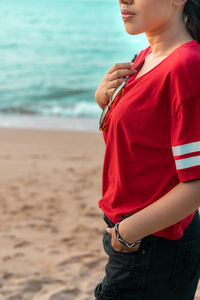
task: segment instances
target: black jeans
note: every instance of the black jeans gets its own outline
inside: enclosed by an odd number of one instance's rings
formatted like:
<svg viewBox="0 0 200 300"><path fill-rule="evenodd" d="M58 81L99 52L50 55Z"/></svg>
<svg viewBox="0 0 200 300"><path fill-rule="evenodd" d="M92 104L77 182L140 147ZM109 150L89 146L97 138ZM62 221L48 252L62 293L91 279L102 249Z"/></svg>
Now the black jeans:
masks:
<svg viewBox="0 0 200 300"><path fill-rule="evenodd" d="M195 295L200 276L200 218L198 208L191 222L184 232L183 236L177 240L170 240L165 238L149 235L143 238L141 242L138 250L128 253L116 251L111 244L111 235L105 231L103 237L103 246L105 251L109 258L105 268L105 275L102 282L98 283L94 291L95 298L98 300L193 300ZM104 213L104 219L109 227L115 226Z"/></svg>

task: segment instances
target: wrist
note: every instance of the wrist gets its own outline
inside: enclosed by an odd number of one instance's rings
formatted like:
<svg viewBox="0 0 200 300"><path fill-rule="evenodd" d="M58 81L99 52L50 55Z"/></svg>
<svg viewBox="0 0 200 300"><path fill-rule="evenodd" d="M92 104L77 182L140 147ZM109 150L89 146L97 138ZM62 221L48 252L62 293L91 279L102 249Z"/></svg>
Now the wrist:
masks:
<svg viewBox="0 0 200 300"><path fill-rule="evenodd" d="M122 238L123 239L129 243L135 242L135 241L139 240L139 237L135 234L134 233L134 229L132 224L130 223L131 219L129 219L133 216L129 216L131 217L126 218L120 222L119 227L119 231L120 235ZM131 224L132 226L131 228Z"/></svg>
<svg viewBox="0 0 200 300"><path fill-rule="evenodd" d="M124 238L124 234L122 237L121 229L120 231L119 227L121 224L121 222L119 222L115 224L115 232L117 240L122 244L128 247L135 247L139 242L140 244L141 240L134 240L134 241L129 239L125 237Z"/></svg>
<svg viewBox="0 0 200 300"><path fill-rule="evenodd" d="M130 224L124 221L124 220L122 221L121 221L118 228L119 232L119 233L122 238L123 239L129 243L130 243L134 242L134 238L131 234L131 237L129 232L130 230Z"/></svg>

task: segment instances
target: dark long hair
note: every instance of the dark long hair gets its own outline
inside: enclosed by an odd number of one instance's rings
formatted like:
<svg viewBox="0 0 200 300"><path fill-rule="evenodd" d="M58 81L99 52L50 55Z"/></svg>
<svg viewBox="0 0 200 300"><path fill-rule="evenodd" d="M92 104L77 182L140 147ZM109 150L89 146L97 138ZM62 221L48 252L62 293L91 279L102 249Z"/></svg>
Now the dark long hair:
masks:
<svg viewBox="0 0 200 300"><path fill-rule="evenodd" d="M187 29L191 36L200 44L200 0L187 0L187 1L184 7L183 14L183 19L185 23Z"/></svg>

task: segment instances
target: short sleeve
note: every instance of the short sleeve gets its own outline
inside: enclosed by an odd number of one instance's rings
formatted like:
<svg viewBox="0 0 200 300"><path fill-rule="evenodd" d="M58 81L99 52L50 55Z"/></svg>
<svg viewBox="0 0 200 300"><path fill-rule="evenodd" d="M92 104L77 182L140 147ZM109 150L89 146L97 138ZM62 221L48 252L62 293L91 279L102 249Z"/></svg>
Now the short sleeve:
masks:
<svg viewBox="0 0 200 300"><path fill-rule="evenodd" d="M175 162L176 169L180 182L182 182L200 178L200 94L196 94L196 95L188 99L181 104L179 106L175 113L171 117L171 146L173 155Z"/></svg>

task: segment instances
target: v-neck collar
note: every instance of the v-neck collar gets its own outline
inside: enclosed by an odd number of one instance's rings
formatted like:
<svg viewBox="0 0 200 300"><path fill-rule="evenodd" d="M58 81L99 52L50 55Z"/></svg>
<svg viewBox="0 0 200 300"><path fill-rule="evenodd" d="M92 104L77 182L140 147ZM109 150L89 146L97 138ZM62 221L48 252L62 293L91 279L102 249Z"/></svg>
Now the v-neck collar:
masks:
<svg viewBox="0 0 200 300"><path fill-rule="evenodd" d="M144 54L142 59L141 60L133 69L136 69L137 71L132 77L131 75L130 81L129 81L126 83L132 82L136 82L153 71L155 69L161 65L164 62L171 57L174 53L181 48L189 45L189 46L194 44L195 45L199 45L196 39L191 41L187 42L177 47L167 56L155 66L147 72L142 75L139 77L135 79L136 76L142 67L144 63L147 56L151 53L152 53L151 45L150 45L146 48L146 52Z"/></svg>

